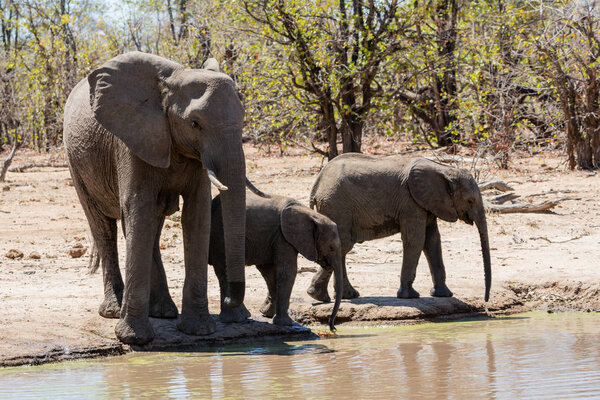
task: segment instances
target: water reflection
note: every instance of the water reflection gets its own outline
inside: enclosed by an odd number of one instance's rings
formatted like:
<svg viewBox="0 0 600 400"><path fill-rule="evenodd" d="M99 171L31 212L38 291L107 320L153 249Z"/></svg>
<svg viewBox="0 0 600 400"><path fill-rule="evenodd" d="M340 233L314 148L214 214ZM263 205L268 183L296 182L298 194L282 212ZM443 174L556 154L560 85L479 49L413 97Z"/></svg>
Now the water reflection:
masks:
<svg viewBox="0 0 600 400"><path fill-rule="evenodd" d="M339 338L314 341L222 347L216 352L136 354L96 361L78 362L26 368L12 368L0 370L0 398L124 398L155 397L176 399L191 398L330 398L343 396L350 398L477 398L490 399L587 398L600 396L600 315L573 314L557 315L533 314L526 318L503 318L492 320L429 324L405 327L368 329L349 328L341 329Z"/></svg>

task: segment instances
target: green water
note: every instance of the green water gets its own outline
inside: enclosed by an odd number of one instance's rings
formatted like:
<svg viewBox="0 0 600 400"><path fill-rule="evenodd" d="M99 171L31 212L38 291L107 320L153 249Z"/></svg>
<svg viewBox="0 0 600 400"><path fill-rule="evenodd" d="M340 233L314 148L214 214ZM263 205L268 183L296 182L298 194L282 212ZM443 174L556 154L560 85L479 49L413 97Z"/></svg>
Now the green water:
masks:
<svg viewBox="0 0 600 400"><path fill-rule="evenodd" d="M547 314L530 313L508 317L447 323L432 323L402 327L340 328L336 338L278 343L257 342L253 345L227 346L202 351L181 353L136 353L118 357L40 366L0 369L0 399L100 399L171 398L176 399L199 398L231 399L240 398L352 399L395 398L424 399L533 399L600 398L600 313Z"/></svg>

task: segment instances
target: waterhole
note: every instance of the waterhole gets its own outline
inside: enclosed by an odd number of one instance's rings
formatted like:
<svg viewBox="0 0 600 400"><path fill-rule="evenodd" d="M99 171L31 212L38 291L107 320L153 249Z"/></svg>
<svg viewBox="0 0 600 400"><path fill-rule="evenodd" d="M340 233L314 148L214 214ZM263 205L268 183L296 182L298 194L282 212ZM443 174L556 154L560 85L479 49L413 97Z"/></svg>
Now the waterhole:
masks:
<svg viewBox="0 0 600 400"><path fill-rule="evenodd" d="M340 327L337 338L277 343L260 343L218 347L191 352L134 353L118 357L61 363L35 367L0 368L0 399L102 399L169 398L176 399L199 398L242 398L255 399L278 398L315 399L339 398L348 399L398 398L423 399L469 398L538 399L591 398L600 396L600 313L577 313L557 314L530 313L490 319L424 324L395 327Z"/></svg>

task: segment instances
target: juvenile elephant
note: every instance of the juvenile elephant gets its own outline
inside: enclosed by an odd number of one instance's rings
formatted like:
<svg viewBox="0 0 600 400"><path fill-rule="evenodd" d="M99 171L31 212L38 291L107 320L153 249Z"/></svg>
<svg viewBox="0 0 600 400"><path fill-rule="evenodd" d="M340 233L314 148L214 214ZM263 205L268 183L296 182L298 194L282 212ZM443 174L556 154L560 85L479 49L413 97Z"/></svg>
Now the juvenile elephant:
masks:
<svg viewBox="0 0 600 400"><path fill-rule="evenodd" d="M74 185L88 221L103 272L105 298L98 313L106 317L121 317L115 328L117 337L125 343L142 344L152 341L153 333L148 317L177 318L177 309L169 294L159 249L159 239L164 217L179 209L179 196L183 198L182 221L186 272L179 329L188 334L208 334L215 331L215 323L209 314L206 289L211 197L210 181L223 192L223 220L230 295L223 303L233 307L243 304L244 290L245 174L245 160L241 140L244 111L231 79L227 75L211 70L191 70L161 57L132 51L109 60L76 85L65 104L64 140ZM126 278L124 284L118 269L116 219L121 219L126 241Z"/></svg>
<svg viewBox="0 0 600 400"><path fill-rule="evenodd" d="M297 257L299 252L309 260L319 263L325 270L335 272L335 288L337 293L341 293L342 283L340 242L336 225L331 220L290 198L279 196L272 196L268 200L251 194L246 201L246 265L256 265L267 283L268 295L259 311L268 318L274 317L273 322L278 325L291 325L293 321L288 314L289 301L297 270ZM213 266L220 283L221 297L221 312L220 317L222 321L240 321L251 315L243 305L236 309L224 306L224 299L228 296L227 273L224 256L225 246L223 239L222 206L221 196L216 196L212 203L212 211L209 262ZM340 305L341 297L337 295L329 322L329 327L334 330L334 320Z"/></svg>
<svg viewBox="0 0 600 400"><path fill-rule="evenodd" d="M406 158L399 156L378 157L359 154L348 153L337 157L323 168L313 185L310 197L310 206L328 217L337 224L342 246L342 268L344 275L343 298L355 298L359 296L348 280L345 264L345 257L355 243L381 238L400 232L403 244L403 257L400 288L397 293L398 298L417 298L420 294L412 288L419 258L423 250L428 261L434 286L429 293L433 296L450 297L452 293L445 284L446 276L442 257L441 242L437 222L438 217L451 223L459 219L469 224L475 223L479 231L485 275L485 300L488 301L491 282L491 273L489 245L486 218L481 194L475 181L468 171L447 166L422 158ZM317 300L328 301L327 283L331 275L329 271L321 269L315 274L307 293Z"/></svg>

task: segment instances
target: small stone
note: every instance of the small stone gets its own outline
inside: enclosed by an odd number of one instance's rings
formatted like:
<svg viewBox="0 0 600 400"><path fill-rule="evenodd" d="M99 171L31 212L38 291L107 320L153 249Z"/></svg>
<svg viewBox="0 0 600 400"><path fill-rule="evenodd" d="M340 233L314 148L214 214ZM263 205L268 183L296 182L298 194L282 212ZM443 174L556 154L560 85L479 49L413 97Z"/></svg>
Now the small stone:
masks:
<svg viewBox="0 0 600 400"><path fill-rule="evenodd" d="M68 254L73 258L78 258L85 254L87 250L87 247L84 247L81 243L77 243L72 246L72 248L68 250Z"/></svg>
<svg viewBox="0 0 600 400"><path fill-rule="evenodd" d="M30 259L41 259L41 255L37 252L34 251L30 253L28 257Z"/></svg>
<svg viewBox="0 0 600 400"><path fill-rule="evenodd" d="M4 256L10 259L19 259L23 258L24 254L20 251L15 249L10 249Z"/></svg>
<svg viewBox="0 0 600 400"><path fill-rule="evenodd" d="M32 270L29 270L22 272L26 275L32 275L36 273L36 271Z"/></svg>
<svg viewBox="0 0 600 400"><path fill-rule="evenodd" d="M3 185L2 191L10 191L10 187L9 185L5 185L4 187Z"/></svg>

